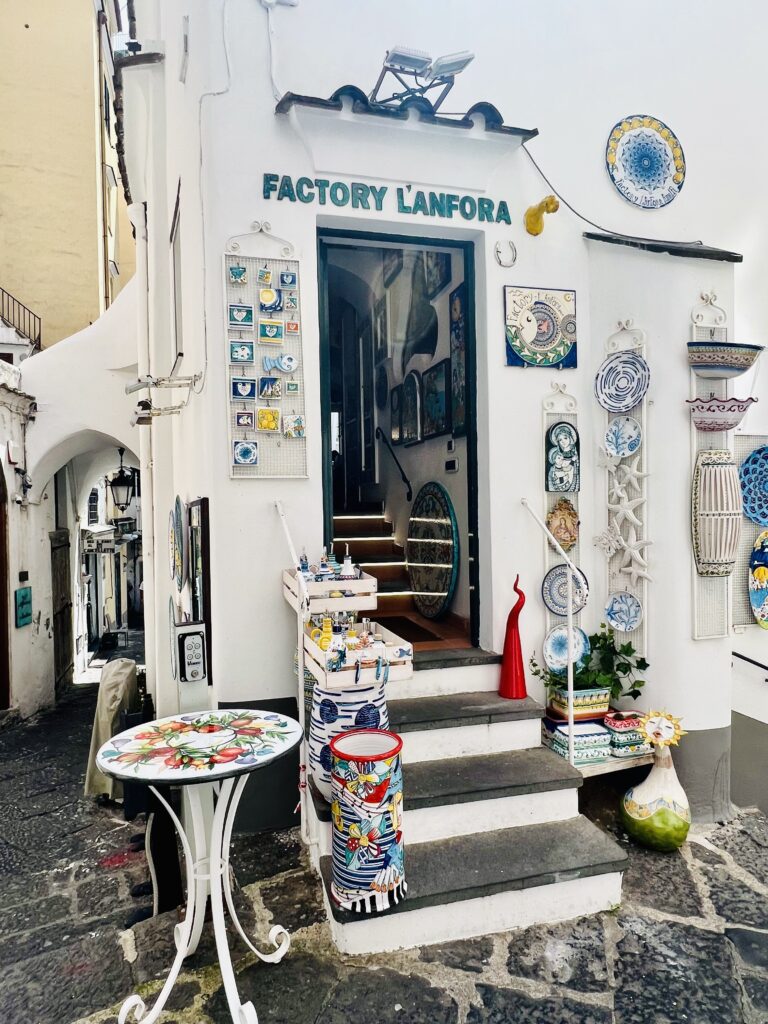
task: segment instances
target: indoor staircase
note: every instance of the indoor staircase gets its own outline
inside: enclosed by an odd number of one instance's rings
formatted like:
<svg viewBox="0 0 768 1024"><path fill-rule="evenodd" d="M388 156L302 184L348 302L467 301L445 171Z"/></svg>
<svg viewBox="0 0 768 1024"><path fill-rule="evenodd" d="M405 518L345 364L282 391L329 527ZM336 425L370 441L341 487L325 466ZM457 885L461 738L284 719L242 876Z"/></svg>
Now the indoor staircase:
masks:
<svg viewBox="0 0 768 1024"><path fill-rule="evenodd" d="M371 504L362 511L334 515L334 528L333 551L338 560L342 561L348 544L352 561L378 580L378 612L383 615L412 610L413 604L404 548L396 543L391 523L386 520L381 507Z"/></svg>
<svg viewBox="0 0 768 1024"><path fill-rule="evenodd" d="M326 907L335 943L345 953L371 953L471 937L599 912L619 904L626 853L577 811L581 773L539 743L543 708L534 700L512 701L497 697L498 664L437 669L416 672L412 679L388 684L389 726L403 737L405 875L409 889L406 899L382 914L368 915L343 911L331 901L331 811L311 784L308 810L313 862L323 877Z"/></svg>

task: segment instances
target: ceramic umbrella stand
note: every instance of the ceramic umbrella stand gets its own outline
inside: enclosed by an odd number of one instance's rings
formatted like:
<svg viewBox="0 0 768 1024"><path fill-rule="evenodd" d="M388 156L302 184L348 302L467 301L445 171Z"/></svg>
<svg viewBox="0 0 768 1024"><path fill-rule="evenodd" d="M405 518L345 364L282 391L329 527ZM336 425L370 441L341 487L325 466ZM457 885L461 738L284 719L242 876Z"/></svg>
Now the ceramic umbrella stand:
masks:
<svg viewBox="0 0 768 1024"><path fill-rule="evenodd" d="M654 764L648 776L640 785L630 788L622 799L620 807L622 821L629 835L642 845L661 851L673 851L685 842L691 823L690 804L676 774L669 746L678 742L684 731L680 729L678 720L669 715L652 712L642 720L641 731L655 747Z"/></svg>
<svg viewBox="0 0 768 1024"><path fill-rule="evenodd" d="M311 775L318 790L326 800L331 800L331 771L332 765L331 740L343 732L367 729L387 729L389 725L383 673L381 679L372 683L356 683L352 681L343 688L327 688L315 681L309 725L309 763Z"/></svg>
<svg viewBox="0 0 768 1024"><path fill-rule="evenodd" d="M359 730L338 735L330 744L332 756L332 896L342 908L359 912L382 911L404 898L406 891L402 829L403 804L401 758L402 739L393 733L381 730Z"/></svg>

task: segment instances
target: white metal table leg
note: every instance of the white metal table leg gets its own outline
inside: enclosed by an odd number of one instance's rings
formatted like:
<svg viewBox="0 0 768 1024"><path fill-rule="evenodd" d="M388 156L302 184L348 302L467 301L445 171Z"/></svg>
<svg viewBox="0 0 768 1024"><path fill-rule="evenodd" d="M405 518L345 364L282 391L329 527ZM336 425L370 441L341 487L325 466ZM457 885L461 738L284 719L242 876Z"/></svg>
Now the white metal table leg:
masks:
<svg viewBox="0 0 768 1024"><path fill-rule="evenodd" d="M198 869L193 860L190 844L181 822L171 806L154 786L149 787L168 812L178 833L184 853L187 878L187 906L184 920L176 928L174 933L177 949L177 953L162 989L149 1012L142 998L137 993L127 998L122 1005L118 1017L118 1024L126 1024L131 1019L142 1024L154 1024L159 1018L176 981L184 959L190 952L196 916L205 914L205 898L202 899L202 908L199 907L198 896L201 890L198 880ZM207 862L200 867L204 869L207 886Z"/></svg>

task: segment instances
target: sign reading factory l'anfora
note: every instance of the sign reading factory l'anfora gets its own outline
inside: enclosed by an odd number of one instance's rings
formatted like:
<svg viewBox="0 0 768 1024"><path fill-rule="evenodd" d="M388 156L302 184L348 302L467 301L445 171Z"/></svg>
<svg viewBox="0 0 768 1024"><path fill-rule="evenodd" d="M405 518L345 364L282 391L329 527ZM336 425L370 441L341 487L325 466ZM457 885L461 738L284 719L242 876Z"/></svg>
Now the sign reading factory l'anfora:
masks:
<svg viewBox="0 0 768 1024"><path fill-rule="evenodd" d="M387 185L375 185L358 182L347 182L302 176L295 179L291 176L265 172L263 176L263 199L323 205L381 212L385 207L393 207L399 213L434 218L512 224L507 201L461 194L416 189L409 185L392 189Z"/></svg>

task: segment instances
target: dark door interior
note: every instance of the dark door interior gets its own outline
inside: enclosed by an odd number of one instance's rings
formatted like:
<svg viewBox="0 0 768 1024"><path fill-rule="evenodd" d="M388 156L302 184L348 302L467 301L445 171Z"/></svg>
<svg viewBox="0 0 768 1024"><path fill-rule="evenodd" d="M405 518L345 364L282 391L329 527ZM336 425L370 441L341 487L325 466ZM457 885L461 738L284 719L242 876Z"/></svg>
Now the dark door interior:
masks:
<svg viewBox="0 0 768 1024"><path fill-rule="evenodd" d="M320 296L324 401L325 518L327 542L341 560L348 546L352 560L379 580L377 620L390 619L392 631L425 650L476 646L478 631L476 460L474 424L474 351L471 247L463 244L329 233L320 239ZM457 533L455 544L431 548L426 540L418 551L445 551L456 567L448 584L431 587L416 580L425 554L414 557L413 526L429 521L412 514L412 504L429 484L445 493ZM425 601L426 592L445 596L445 601Z"/></svg>
<svg viewBox="0 0 768 1024"><path fill-rule="evenodd" d="M70 545L69 532L66 528L50 532L52 589L55 693L58 698L72 683L74 663L73 628L70 568Z"/></svg>

